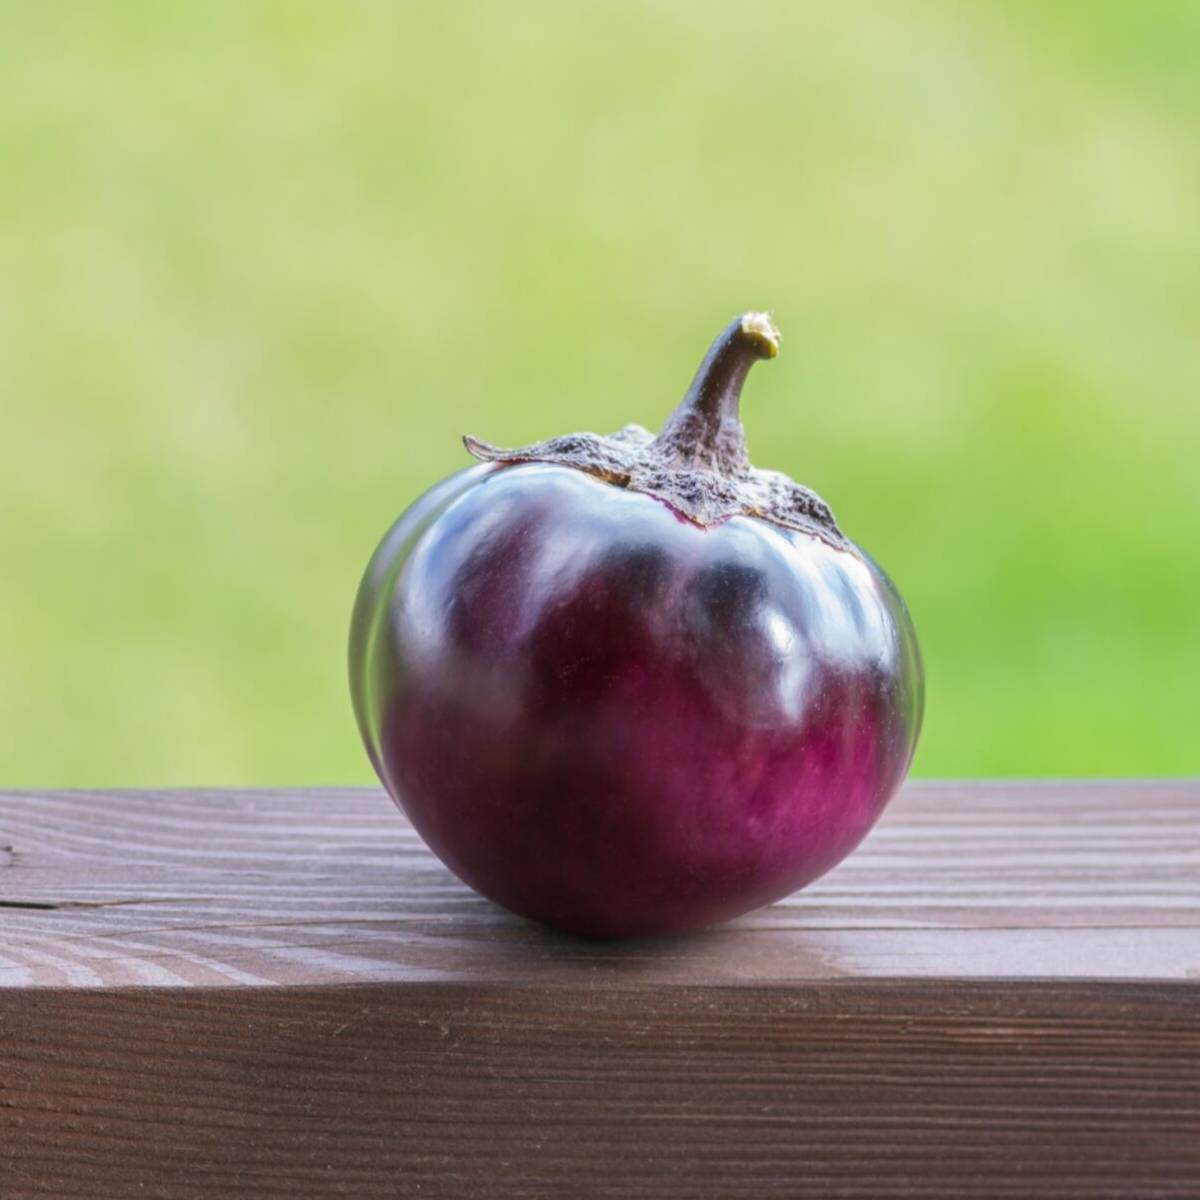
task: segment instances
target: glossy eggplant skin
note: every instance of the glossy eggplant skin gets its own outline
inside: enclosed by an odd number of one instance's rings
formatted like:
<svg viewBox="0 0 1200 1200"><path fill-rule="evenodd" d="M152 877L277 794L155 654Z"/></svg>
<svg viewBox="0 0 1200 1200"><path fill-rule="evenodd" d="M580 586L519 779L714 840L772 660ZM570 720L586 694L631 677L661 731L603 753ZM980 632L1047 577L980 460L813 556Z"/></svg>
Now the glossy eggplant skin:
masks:
<svg viewBox="0 0 1200 1200"><path fill-rule="evenodd" d="M833 867L863 839L902 780L915 748L923 707L922 671L915 633L901 597L880 569L861 551L742 515L706 528L685 519L660 499L626 490L566 466L523 464L473 466L421 497L386 536L363 578L351 633L351 684L362 737L384 785L442 861L472 888L518 914L581 936L614 937L675 933L728 919L788 895Z"/></svg>

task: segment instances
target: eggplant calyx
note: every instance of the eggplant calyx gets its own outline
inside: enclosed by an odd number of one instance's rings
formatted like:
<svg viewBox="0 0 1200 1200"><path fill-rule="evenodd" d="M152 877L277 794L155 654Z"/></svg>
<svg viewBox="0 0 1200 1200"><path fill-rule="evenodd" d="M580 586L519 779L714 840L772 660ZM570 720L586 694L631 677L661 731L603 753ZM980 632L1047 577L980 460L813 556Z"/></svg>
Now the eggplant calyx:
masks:
<svg viewBox="0 0 1200 1200"><path fill-rule="evenodd" d="M698 526L708 527L738 515L753 516L779 526L811 534L841 549L847 544L828 505L820 497L780 472L759 470L749 460L739 409L741 390L753 363L778 355L780 334L766 313L747 312L730 323L712 343L687 392L656 437L639 425L629 425L611 436L578 432L516 449L500 449L469 436L463 438L467 450L479 460L502 463L546 462L581 470L611 484L656 497Z"/></svg>

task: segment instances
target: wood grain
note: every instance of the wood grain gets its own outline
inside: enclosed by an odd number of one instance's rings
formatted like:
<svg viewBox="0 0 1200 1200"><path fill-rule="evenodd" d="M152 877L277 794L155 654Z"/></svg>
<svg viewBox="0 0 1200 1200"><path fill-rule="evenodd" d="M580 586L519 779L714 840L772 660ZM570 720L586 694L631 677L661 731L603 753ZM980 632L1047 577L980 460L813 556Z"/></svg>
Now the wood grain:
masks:
<svg viewBox="0 0 1200 1200"><path fill-rule="evenodd" d="M911 784L861 850L826 879L785 903L697 937L608 945L559 937L511 917L469 893L430 857L385 797L371 791L0 793L0 1197L520 1197L1200 1197L1200 783Z"/></svg>

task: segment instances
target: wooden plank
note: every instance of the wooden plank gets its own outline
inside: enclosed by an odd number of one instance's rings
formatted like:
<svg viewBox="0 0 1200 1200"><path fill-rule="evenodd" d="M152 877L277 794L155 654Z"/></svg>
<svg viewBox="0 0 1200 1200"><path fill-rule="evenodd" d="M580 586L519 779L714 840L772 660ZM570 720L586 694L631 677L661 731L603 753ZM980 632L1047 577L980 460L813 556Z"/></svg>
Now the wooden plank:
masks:
<svg viewBox="0 0 1200 1200"><path fill-rule="evenodd" d="M0 793L0 1197L476 1197L1197 1197L1200 1179L1200 783L911 784L861 850L828 878L785 903L696 937L605 946L557 936L510 917L469 893L432 860L385 798L373 791Z"/></svg>
<svg viewBox="0 0 1200 1200"><path fill-rule="evenodd" d="M1195 1197L1200 1176L1199 1024L1191 1000L1163 987L1023 984L1020 993L976 983L933 988L875 983L860 987L593 990L415 983L400 987L52 992L20 1005L11 991L0 1002L5 1038L0 1176L3 1196L224 1198L229 1197L699 1197Z"/></svg>
<svg viewBox="0 0 1200 1200"><path fill-rule="evenodd" d="M912 784L906 789L865 844L835 872L787 901L700 936L604 946L559 937L504 913L460 885L428 852L388 799L374 790L0 794L0 987L251 986L415 981L546 982L664 983L789 985L836 978L1055 978L1200 979L1200 783Z"/></svg>

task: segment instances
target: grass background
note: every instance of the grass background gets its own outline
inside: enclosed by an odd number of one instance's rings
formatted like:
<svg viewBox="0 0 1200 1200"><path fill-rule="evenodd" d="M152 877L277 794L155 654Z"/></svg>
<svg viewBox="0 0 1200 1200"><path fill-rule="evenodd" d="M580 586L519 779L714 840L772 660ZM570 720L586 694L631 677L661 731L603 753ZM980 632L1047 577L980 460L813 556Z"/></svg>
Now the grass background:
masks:
<svg viewBox="0 0 1200 1200"><path fill-rule="evenodd" d="M462 431L510 444L571 430L661 421L717 328L743 307L771 307L786 336L783 356L755 374L745 409L755 459L814 485L910 600L928 664L929 704L918 774L1160 774L1200 770L1200 14L1194 0L1069 3L548 3L450 5L12 0L0 19L0 782L11 785L367 782L344 685L344 631L357 578L381 531L414 494L463 463Z"/></svg>

